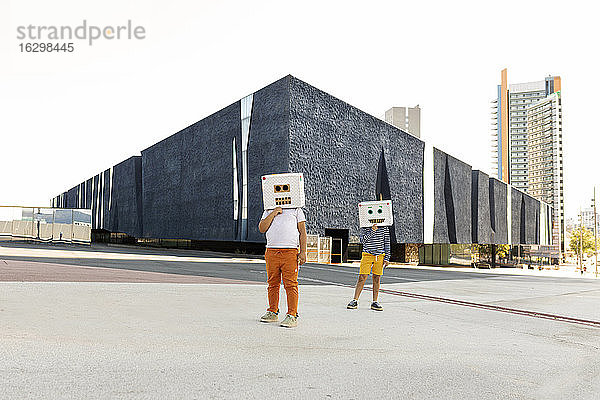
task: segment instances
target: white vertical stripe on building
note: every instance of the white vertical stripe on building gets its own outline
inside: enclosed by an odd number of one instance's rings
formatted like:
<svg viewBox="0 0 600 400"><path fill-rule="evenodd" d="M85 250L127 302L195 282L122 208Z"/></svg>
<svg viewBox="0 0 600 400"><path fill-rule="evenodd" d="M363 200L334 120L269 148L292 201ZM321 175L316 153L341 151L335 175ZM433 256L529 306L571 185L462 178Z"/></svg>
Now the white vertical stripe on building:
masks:
<svg viewBox="0 0 600 400"><path fill-rule="evenodd" d="M97 229L98 223L98 192L99 194L98 187L98 180L96 176L95 175L92 179L92 192L93 194L95 190L95 194L96 195L92 196L92 204L93 212L95 215L95 223L93 227L95 229Z"/></svg>
<svg viewBox="0 0 600 400"><path fill-rule="evenodd" d="M424 203L423 227L424 243L433 243L434 223L434 209L435 205L434 192L434 167L433 146L426 142L425 145L424 156L423 179L423 205Z"/></svg>
<svg viewBox="0 0 600 400"><path fill-rule="evenodd" d="M540 224L539 228L540 236L539 240L541 245L548 245L547 228L547 220L548 222L547 213L547 206L544 202L540 202L540 219L539 224Z"/></svg>
<svg viewBox="0 0 600 400"><path fill-rule="evenodd" d="M253 100L253 94L251 94L241 99L240 103L241 107L241 126L242 168L242 217L241 215L242 223L242 229L241 240L247 239L248 191L248 165L247 154L251 116Z"/></svg>
<svg viewBox="0 0 600 400"><path fill-rule="evenodd" d="M113 182L113 167L111 167L110 170L110 177L109 196L109 208L108 206L109 215L110 217L110 212L112 209L112 200Z"/></svg>
<svg viewBox="0 0 600 400"><path fill-rule="evenodd" d="M100 193L99 199L100 205L99 210L100 208L100 214L99 223L98 225L99 229L103 229L104 206L104 170L100 175L100 189L99 193Z"/></svg>
<svg viewBox="0 0 600 400"><path fill-rule="evenodd" d="M232 146L232 148L233 174L232 172L233 184L233 218L236 222L238 220L239 204L239 194L238 181L237 158L236 139L234 136Z"/></svg>

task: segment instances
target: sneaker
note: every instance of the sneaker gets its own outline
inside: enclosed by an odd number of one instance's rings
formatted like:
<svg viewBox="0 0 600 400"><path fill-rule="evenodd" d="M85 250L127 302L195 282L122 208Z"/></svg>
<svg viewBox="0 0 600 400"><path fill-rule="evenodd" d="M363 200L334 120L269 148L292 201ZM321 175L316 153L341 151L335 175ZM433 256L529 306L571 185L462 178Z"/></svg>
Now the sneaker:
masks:
<svg viewBox="0 0 600 400"><path fill-rule="evenodd" d="M373 303L372 301L371 308L372 310L381 311L383 311L383 308L378 302L374 301Z"/></svg>
<svg viewBox="0 0 600 400"><path fill-rule="evenodd" d="M278 313L270 312L272 311L267 311L260 319L261 322L269 323L274 322L278 322Z"/></svg>
<svg viewBox="0 0 600 400"><path fill-rule="evenodd" d="M357 300L353 299L349 304L348 302L347 309L356 309L358 307L358 303Z"/></svg>
<svg viewBox="0 0 600 400"><path fill-rule="evenodd" d="M297 316L293 316L287 313L285 319L281 322L280 326L288 328L296 327L297 325Z"/></svg>

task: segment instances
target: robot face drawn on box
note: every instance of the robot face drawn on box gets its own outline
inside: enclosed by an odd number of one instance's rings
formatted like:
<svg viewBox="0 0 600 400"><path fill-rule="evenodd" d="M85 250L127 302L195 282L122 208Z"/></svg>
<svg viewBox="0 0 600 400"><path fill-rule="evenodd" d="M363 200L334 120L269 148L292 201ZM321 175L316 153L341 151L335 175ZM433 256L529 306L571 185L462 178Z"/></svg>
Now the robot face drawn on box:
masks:
<svg viewBox="0 0 600 400"><path fill-rule="evenodd" d="M262 176L263 205L265 210L273 209L277 207L286 208L301 208L305 206L304 178L302 173L286 173L282 174L275 174Z"/></svg>
<svg viewBox="0 0 600 400"><path fill-rule="evenodd" d="M392 200L385 200L381 201L369 201L358 203L359 215L359 219L360 227L370 227L374 224L381 226L391 226L393 223L392 204Z"/></svg>

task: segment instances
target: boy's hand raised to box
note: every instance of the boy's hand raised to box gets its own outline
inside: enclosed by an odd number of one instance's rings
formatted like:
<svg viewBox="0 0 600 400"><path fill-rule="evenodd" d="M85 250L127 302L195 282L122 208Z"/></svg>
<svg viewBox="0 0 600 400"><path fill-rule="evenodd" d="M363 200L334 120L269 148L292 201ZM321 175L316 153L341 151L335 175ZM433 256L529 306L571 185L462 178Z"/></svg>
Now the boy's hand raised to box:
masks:
<svg viewBox="0 0 600 400"><path fill-rule="evenodd" d="M267 217L259 222L259 230L261 233L265 233L269 228L273 220L277 215L281 214L283 210L282 209L281 207L276 207Z"/></svg>

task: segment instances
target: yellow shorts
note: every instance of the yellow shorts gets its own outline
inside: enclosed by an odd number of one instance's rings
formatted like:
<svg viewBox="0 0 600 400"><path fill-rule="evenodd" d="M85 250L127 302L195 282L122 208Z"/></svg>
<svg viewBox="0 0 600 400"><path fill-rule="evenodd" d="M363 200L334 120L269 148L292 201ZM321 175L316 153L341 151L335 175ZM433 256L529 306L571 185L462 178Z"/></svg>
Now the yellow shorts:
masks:
<svg viewBox="0 0 600 400"><path fill-rule="evenodd" d="M362 252L362 256L361 261L359 274L370 274L372 269L373 275L383 275L383 266L385 254L381 254L377 256L364 252Z"/></svg>

